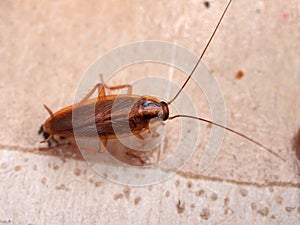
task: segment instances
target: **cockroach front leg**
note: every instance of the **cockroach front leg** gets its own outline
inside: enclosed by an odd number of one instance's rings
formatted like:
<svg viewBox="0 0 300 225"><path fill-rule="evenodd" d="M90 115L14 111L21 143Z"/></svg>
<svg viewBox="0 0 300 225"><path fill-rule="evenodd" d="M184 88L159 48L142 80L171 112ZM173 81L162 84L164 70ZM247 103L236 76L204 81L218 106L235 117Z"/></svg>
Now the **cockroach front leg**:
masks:
<svg viewBox="0 0 300 225"><path fill-rule="evenodd" d="M158 127L166 125L165 124L162 120L158 119L160 120L154 120L149 123L149 128L148 130L151 136L154 137L158 137L161 135L156 131Z"/></svg>

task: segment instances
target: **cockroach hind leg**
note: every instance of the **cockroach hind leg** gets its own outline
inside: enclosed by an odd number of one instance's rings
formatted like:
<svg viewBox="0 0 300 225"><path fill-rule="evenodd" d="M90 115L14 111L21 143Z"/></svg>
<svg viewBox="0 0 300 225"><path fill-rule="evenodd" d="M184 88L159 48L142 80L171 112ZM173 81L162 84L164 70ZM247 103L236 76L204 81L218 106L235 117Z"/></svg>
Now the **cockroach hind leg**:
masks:
<svg viewBox="0 0 300 225"><path fill-rule="evenodd" d="M147 163L146 160L143 159L141 155L136 152L138 152L137 150L129 149L126 151L126 155L128 155L128 156L138 160L139 161L141 165L145 165Z"/></svg>

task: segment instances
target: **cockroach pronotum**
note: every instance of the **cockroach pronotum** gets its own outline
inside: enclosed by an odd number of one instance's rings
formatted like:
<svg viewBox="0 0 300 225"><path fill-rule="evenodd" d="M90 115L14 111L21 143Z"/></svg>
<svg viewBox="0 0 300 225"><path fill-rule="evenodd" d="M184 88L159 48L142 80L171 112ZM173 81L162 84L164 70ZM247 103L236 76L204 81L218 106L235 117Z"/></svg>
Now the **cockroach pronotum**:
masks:
<svg viewBox="0 0 300 225"><path fill-rule="evenodd" d="M66 138L74 137L74 124L71 117L73 113L80 115L80 121L76 121L77 131L79 128L79 135L82 137L100 137L100 151L104 151L108 139L115 139L120 136L126 136L133 135L142 140L141 132L149 131L149 124L151 119L159 119L164 121L168 120L172 120L176 118L189 118L205 122L209 124L217 126L242 137L266 150L273 155L279 158L282 158L271 149L257 141L233 129L206 119L189 115L169 115L169 105L177 98L191 78L203 57L232 1L230 0L227 5L206 45L193 69L175 96L167 102L161 101L155 97L135 95L132 94L132 86L127 84L110 87L103 83L98 84L83 98L81 102L75 104L64 108L54 114L45 104L44 106L50 115L41 128L40 133L43 133L45 140L42 142L47 142L51 140L55 141L54 136ZM115 95L106 95L105 89L113 90L127 88L128 90L127 94ZM93 93L98 90L98 98L89 99ZM118 97L118 104L112 113L112 107L115 101ZM124 120L131 130L123 129ZM124 105L132 105L129 110L124 110ZM112 123L114 123L114 127L118 126L118 135L116 135L115 130ZM112 122L112 117L118 118ZM92 131L96 126L96 132Z"/></svg>

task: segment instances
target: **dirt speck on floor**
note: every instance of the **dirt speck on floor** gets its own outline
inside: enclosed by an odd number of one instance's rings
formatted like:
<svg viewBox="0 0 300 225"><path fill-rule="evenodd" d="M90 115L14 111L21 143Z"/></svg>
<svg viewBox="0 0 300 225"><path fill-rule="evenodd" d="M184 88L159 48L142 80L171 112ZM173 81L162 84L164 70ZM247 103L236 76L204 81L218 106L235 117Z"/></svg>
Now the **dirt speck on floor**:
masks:
<svg viewBox="0 0 300 225"><path fill-rule="evenodd" d="M179 215L180 214L184 212L185 208L185 204L183 203L179 200L176 206L177 207L177 211Z"/></svg>

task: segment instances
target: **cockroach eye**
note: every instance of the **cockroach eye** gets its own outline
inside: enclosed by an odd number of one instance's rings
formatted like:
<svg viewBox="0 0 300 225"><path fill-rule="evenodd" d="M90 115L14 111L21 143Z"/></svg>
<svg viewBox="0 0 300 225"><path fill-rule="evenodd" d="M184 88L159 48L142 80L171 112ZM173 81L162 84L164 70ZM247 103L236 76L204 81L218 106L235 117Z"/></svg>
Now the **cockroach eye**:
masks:
<svg viewBox="0 0 300 225"><path fill-rule="evenodd" d="M146 101L142 103L142 107L147 108L153 107L154 108L158 106L158 104L150 101Z"/></svg>
<svg viewBox="0 0 300 225"><path fill-rule="evenodd" d="M149 106L151 103L147 101L146 101L142 103L142 106L145 108L149 107Z"/></svg>

